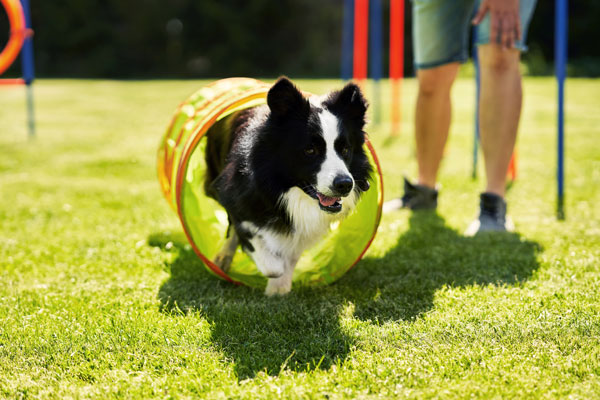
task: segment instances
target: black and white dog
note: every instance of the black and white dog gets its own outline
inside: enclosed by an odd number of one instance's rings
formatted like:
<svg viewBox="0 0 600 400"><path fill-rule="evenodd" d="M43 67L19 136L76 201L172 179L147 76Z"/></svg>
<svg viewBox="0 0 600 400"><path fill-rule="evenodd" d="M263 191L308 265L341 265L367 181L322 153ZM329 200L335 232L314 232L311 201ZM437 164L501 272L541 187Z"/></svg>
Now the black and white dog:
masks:
<svg viewBox="0 0 600 400"><path fill-rule="evenodd" d="M362 192L369 189L369 180L372 170L363 147L365 140L364 126L367 103L358 86L350 83L341 90L322 96L304 97L289 79L282 77L270 89L267 96L267 104L237 112L221 120L208 131L206 152L207 174L204 190L226 209L229 219L228 240L213 262L227 273L238 244L252 258L260 272L269 278L265 293L269 295L288 293L291 289L293 270L303 251L313 245L328 232L331 223L348 215L356 205Z"/></svg>

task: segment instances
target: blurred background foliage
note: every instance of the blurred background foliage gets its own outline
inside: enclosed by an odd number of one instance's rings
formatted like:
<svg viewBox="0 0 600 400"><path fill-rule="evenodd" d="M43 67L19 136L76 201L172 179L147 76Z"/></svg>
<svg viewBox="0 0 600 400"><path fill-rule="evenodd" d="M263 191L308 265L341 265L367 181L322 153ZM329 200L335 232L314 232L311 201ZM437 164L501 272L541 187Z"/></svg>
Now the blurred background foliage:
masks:
<svg viewBox="0 0 600 400"><path fill-rule="evenodd" d="M340 72L341 32L343 8L341 0L253 0L249 1L229 0L52 0L31 0L37 75L43 77L117 78L213 78L233 76L273 77L284 74L297 78L338 77ZM569 2L569 75L574 76L600 76L600 47L597 42L600 22L600 0L577 0ZM554 1L539 0L529 33L529 51L523 58L530 75L549 75L553 70ZM413 75L411 35L411 2L406 0L406 75ZM9 29L6 14L0 9L0 47L6 43ZM388 33L389 1L384 0L384 32ZM8 76L18 76L20 69L17 63L8 71ZM389 44L386 33L384 48Z"/></svg>

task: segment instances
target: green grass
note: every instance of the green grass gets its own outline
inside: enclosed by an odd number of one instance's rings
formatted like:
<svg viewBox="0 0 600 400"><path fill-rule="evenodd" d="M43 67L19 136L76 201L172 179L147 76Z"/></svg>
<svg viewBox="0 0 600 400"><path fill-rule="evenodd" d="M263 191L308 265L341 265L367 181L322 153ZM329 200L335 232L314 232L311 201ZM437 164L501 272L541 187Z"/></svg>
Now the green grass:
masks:
<svg viewBox="0 0 600 400"><path fill-rule="evenodd" d="M0 129L0 398L368 398L372 397L589 398L600 397L600 150L597 137L600 124L600 81L574 80L568 81L566 222L555 221L555 87L551 79L526 79L526 97L519 142L519 178L508 194L509 208L519 234L465 238L461 234L475 214L482 181L471 181L473 83L465 78L454 87L454 122L440 180L443 187L438 214L398 212L384 216L376 239L363 261L336 283L325 288L297 288L285 298L266 298L258 291L221 282L208 273L182 238L179 222L160 194L154 162L156 148L175 106L203 82L38 81L35 87L39 136L31 142L26 139L23 92L21 88L1 88ZM411 124L416 82L407 79L403 87L403 126L400 138L388 141L389 123L369 127L385 173L386 199L400 195L401 174L415 175ZM334 81L302 81L301 88L319 93L340 85Z"/></svg>

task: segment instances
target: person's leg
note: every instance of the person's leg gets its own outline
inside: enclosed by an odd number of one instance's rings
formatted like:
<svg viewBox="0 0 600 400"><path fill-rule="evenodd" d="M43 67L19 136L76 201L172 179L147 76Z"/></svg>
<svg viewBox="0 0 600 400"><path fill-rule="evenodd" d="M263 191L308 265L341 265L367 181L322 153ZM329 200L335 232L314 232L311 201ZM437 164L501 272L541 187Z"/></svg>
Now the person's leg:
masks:
<svg viewBox="0 0 600 400"><path fill-rule="evenodd" d="M459 68L459 63L455 61L433 67L417 69L417 74L419 86L415 115L415 136L418 167L418 184L411 183L408 179L404 178L404 195L400 198L390 200L384 203L384 213L401 208L408 208L413 210L428 209L436 209L438 193L436 189L436 181L449 131L451 116L451 105L450 92Z"/></svg>
<svg viewBox="0 0 600 400"><path fill-rule="evenodd" d="M516 49L505 50L498 44L486 44L478 46L479 56L481 85L479 105L480 111L479 115L481 146L483 151L487 183L485 192L480 195L480 213L478 218L470 224L465 233L469 236L486 231L510 231L514 229L512 222L506 215L506 203L504 199L508 166L514 149L521 109L522 99L521 74L519 68L520 51Z"/></svg>
<svg viewBox="0 0 600 400"><path fill-rule="evenodd" d="M487 181L486 192L493 193L503 197L505 193L507 170L514 148L521 111L522 97L521 75L519 68L520 51L518 49L504 50L497 44L479 45L479 58L481 75L480 112L479 116L480 126L481 144L483 152Z"/></svg>
<svg viewBox="0 0 600 400"><path fill-rule="evenodd" d="M515 143L521 108L522 98L521 77L519 69L520 53L527 50L526 42L527 32L536 4L536 0L519 0L519 13L521 37L514 43L514 47L509 50L502 48L495 38L491 38L491 20L489 12L477 27L477 41L481 72L480 115L480 131L486 169L487 183L486 191L503 196L505 191L506 174ZM480 7L481 0L477 0L476 8Z"/></svg>
<svg viewBox="0 0 600 400"><path fill-rule="evenodd" d="M414 60L419 86L415 117L416 148L418 167L418 181L415 185L405 178L403 198L390 200L384 204L384 212L391 211L401 207L412 209L435 209L437 205L436 181L448 135L451 117L450 92L460 64L468 59L468 34L475 0L450 1L446 0L413 0L413 40Z"/></svg>
<svg viewBox="0 0 600 400"><path fill-rule="evenodd" d="M519 66L520 53L526 50L526 39L528 26L535 8L536 0L519 0L519 18L521 35L511 49L503 49L496 38L491 37L491 20L489 12L477 26L477 37L481 74L480 111L480 131L487 181L486 191L480 195L480 214L469 226L464 234L469 235L487 231L510 231L515 228L507 214L507 205L504 199L508 166L514 149L522 105L522 90Z"/></svg>
<svg viewBox="0 0 600 400"><path fill-rule="evenodd" d="M418 184L433 188L435 187L438 173L449 131L451 116L451 103L450 94L452 85L456 77L459 67L459 62L452 63L428 69L418 69L417 74L419 85L415 116L415 135L418 166Z"/></svg>

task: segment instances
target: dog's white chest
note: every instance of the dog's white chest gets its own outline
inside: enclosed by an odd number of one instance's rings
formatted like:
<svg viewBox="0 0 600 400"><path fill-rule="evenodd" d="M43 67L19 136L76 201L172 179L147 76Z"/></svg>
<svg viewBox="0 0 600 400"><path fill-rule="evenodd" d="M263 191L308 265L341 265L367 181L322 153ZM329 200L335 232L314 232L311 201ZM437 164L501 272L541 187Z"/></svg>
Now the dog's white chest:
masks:
<svg viewBox="0 0 600 400"><path fill-rule="evenodd" d="M282 197L281 202L285 209L292 223L293 228L293 232L290 236L296 237L294 241L300 242L297 244L309 244L313 239L318 240L321 236L327 232L332 221L336 219L333 215L322 211L318 205L317 201L309 197L299 187L291 187Z"/></svg>

